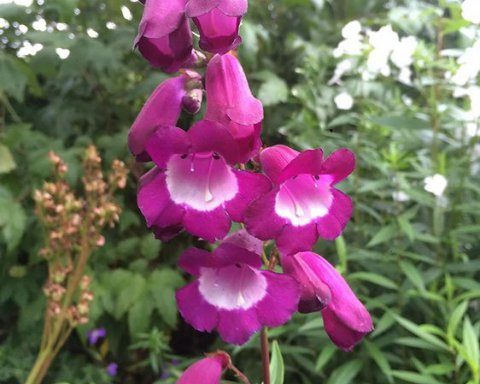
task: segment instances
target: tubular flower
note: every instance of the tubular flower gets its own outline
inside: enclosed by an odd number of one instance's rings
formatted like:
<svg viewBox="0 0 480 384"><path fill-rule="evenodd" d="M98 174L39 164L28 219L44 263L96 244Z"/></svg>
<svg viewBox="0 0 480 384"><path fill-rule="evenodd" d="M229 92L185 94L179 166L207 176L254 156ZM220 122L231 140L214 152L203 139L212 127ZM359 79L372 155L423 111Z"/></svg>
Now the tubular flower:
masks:
<svg viewBox="0 0 480 384"><path fill-rule="evenodd" d="M220 384L221 377L223 372L230 364L230 358L226 353L218 352L198 361L189 367L182 375L177 382L177 384Z"/></svg>
<svg viewBox="0 0 480 384"><path fill-rule="evenodd" d="M192 36L188 20L185 15L185 8L186 0L146 0L142 19L139 26L139 31L134 43L141 53L150 63L153 67L159 67L164 71L168 73L176 72L183 66L189 65L194 61Z"/></svg>
<svg viewBox="0 0 480 384"><path fill-rule="evenodd" d="M237 47L242 41L239 35L239 28L242 17L247 12L248 4L248 0L190 0L187 5L186 10L187 16L193 19L199 30L200 34L200 40L199 44L201 48L209 52L223 54Z"/></svg>
<svg viewBox="0 0 480 384"><path fill-rule="evenodd" d="M236 169L231 166L238 161L238 153L233 138L224 127L216 123L204 120L197 123L187 132L175 127L159 127L147 142L146 150L157 166L141 178L138 196L138 206L145 217L148 226L153 228L160 239L167 240L171 238L184 228L190 233L211 242L224 238L230 230L232 220L243 221L243 213L248 205L271 187L268 179L262 175Z"/></svg>
<svg viewBox="0 0 480 384"><path fill-rule="evenodd" d="M179 266L187 272L196 277L196 280L178 291L176 297L179 310L183 318L197 330L210 332L216 328L224 341L238 345L244 344L256 332L265 326L276 327L286 323L297 309L299 294L297 284L294 279L289 276L259 269L263 265L259 255L227 241L223 243L212 253L196 248L189 249L180 257Z"/></svg>
<svg viewBox="0 0 480 384"><path fill-rule="evenodd" d="M180 116L183 107L190 111L195 108L190 105L193 103L188 96L192 89L199 89L201 82L201 76L197 73L193 71L186 71L182 75L166 80L159 85L148 99L139 114L132 126L129 133L128 142L130 150L136 157L140 161L149 161L151 157L145 152L145 147L148 140L158 126L175 126Z"/></svg>
<svg viewBox="0 0 480 384"><path fill-rule="evenodd" d="M260 153L260 159L264 172L270 179L274 185L273 189L252 203L245 214L245 222L247 230L256 237L263 240L275 239L278 247L282 252L287 254L302 251L310 250L319 237L330 240L334 239L340 235L351 216L353 206L350 198L342 192L334 188L335 184L343 180L355 169L355 158L352 152L346 149L340 149L331 154L327 159L323 160L323 153L321 149L308 150L301 153L282 145L278 145L266 149Z"/></svg>
<svg viewBox="0 0 480 384"><path fill-rule="evenodd" d="M285 272L295 278L299 284L301 291L301 297L299 305L299 311L305 313L315 312L321 310L325 330L332 341L339 347L345 350L351 350L367 334L373 330L372 320L367 310L355 295L345 280L331 264L320 256L312 252L301 252L291 256L282 256L282 265Z"/></svg>
<svg viewBox="0 0 480 384"><path fill-rule="evenodd" d="M261 101L253 97L249 87L247 79L239 61L231 54L213 56L207 67L206 79L207 107L205 117L206 119L218 122L226 126L239 146L240 150L244 155L241 162L246 162L256 155L262 144L260 139L261 125L263 118L263 107Z"/></svg>

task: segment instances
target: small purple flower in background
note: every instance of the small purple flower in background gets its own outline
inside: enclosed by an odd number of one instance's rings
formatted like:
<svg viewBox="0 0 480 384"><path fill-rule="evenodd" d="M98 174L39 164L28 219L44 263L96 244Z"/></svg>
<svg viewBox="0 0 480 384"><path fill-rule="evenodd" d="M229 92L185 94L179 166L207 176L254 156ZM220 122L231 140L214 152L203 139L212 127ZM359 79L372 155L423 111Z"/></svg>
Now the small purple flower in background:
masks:
<svg viewBox="0 0 480 384"><path fill-rule="evenodd" d="M177 382L177 384L219 384L224 370L230 365L230 358L226 353L218 352L198 361L189 367L182 375Z"/></svg>
<svg viewBox="0 0 480 384"><path fill-rule="evenodd" d="M105 328L99 328L97 329L93 329L89 331L88 332L88 342L90 345L94 345L101 339L105 338L107 333Z"/></svg>
<svg viewBox="0 0 480 384"><path fill-rule="evenodd" d="M106 371L109 376L113 377L117 375L118 371L118 364L117 364L113 362L106 367Z"/></svg>
<svg viewBox="0 0 480 384"><path fill-rule="evenodd" d="M240 156L233 138L223 126L210 121L203 120L195 124L188 132L176 127L161 127L150 138L147 145L147 151L157 166L141 178L138 196L138 205L146 219L148 226L153 228L158 238L167 240L173 237L184 228L189 232L210 242L214 242L218 239L223 239L229 232L232 220L242 222L243 214L249 203L270 189L270 183L266 176L232 168Z"/></svg>
<svg viewBox="0 0 480 384"><path fill-rule="evenodd" d="M300 285L301 295L299 306L299 311L305 313L321 311L325 330L333 342L342 349L349 351L367 334L373 330L373 324L370 315L364 306L355 295L346 281L330 263L320 256L312 252L301 252L294 255L282 257L282 265L285 272L295 278Z"/></svg>
<svg viewBox="0 0 480 384"><path fill-rule="evenodd" d="M186 15L192 19L199 29L200 35L200 40L199 44L201 48L209 52L223 54L235 48L240 44L242 40L238 33L241 20L244 14L247 12L248 4L248 0L189 0L186 9Z"/></svg>
<svg viewBox="0 0 480 384"><path fill-rule="evenodd" d="M188 20L185 15L185 8L186 0L146 0L142 19L139 26L139 31L134 43L141 53L150 63L153 67L160 67L164 72L171 73L178 71L181 67L186 66L194 62L193 45L192 35Z"/></svg>
<svg viewBox="0 0 480 384"><path fill-rule="evenodd" d="M263 106L260 100L256 99L251 93L248 82L240 62L231 54L213 56L207 67L205 86L207 97L207 105L205 119L221 123L226 127L234 138L243 154L241 162L246 162L257 154L262 144L260 137L261 125L263 118Z"/></svg>
<svg viewBox="0 0 480 384"><path fill-rule="evenodd" d="M148 99L142 109L132 126L129 133L128 142L130 150L136 157L140 161L150 161L150 158L146 152L145 147L149 137L152 135L159 126L176 126L179 117L187 99L188 93L192 90L186 89L197 86L201 87L201 77L198 73L189 70L179 76L168 79L163 82L159 85ZM193 109L190 105L187 105L189 112Z"/></svg>
<svg viewBox="0 0 480 384"><path fill-rule="evenodd" d="M277 327L287 322L297 309L299 294L297 283L289 276L259 269L262 265L261 257L257 254L240 247L227 240L211 253L207 251L195 248L189 249L182 254L179 261L180 268L196 277L195 281L177 291L176 297L179 310L183 318L197 330L210 332L215 328L224 341L238 345L244 344L252 335L263 327Z"/></svg>
<svg viewBox="0 0 480 384"><path fill-rule="evenodd" d="M340 149L334 152L324 161L322 149L308 150L300 153L283 145L277 145L263 150L260 155L260 159L264 172L270 179L274 185L274 189L255 201L248 209L245 214L245 224L249 233L262 240L275 239L278 247L282 252L287 254L311 249L319 237L329 240L333 240L341 234L351 216L353 208L351 199L342 192L334 188L335 184L343 180L355 169L355 155L347 149Z"/></svg>

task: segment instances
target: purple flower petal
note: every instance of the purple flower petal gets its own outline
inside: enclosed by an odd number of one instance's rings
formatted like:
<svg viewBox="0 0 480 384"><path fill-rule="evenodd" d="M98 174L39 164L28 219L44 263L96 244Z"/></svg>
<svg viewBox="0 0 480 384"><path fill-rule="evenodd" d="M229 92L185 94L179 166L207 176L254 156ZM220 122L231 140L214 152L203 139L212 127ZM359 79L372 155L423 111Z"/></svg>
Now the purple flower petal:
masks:
<svg viewBox="0 0 480 384"><path fill-rule="evenodd" d="M227 202L225 206L232 220L239 222L244 222L244 214L249 205L255 200L267 192L271 189L271 184L269 180L262 175L246 171L235 171L236 176L238 181L239 191L233 199Z"/></svg>
<svg viewBox="0 0 480 384"><path fill-rule="evenodd" d="M245 249L257 255L262 255L263 251L263 242L249 234L245 229L242 229L227 236L223 241L223 244L232 244Z"/></svg>
<svg viewBox="0 0 480 384"><path fill-rule="evenodd" d="M349 150L345 148L341 148L332 153L323 163L321 173L326 174L332 176L332 184L335 184L343 180L347 177L354 171L356 162L354 153Z"/></svg>
<svg viewBox="0 0 480 384"><path fill-rule="evenodd" d="M280 251L285 254L290 254L302 251L310 251L318 239L317 229L315 223L311 223L304 226L297 227L292 225L286 225L276 239L277 246Z"/></svg>
<svg viewBox="0 0 480 384"><path fill-rule="evenodd" d="M201 359L189 367L182 375L177 382L177 384L220 384L222 374L229 364L229 357L224 353L216 353L218 354Z"/></svg>
<svg viewBox="0 0 480 384"><path fill-rule="evenodd" d="M340 236L351 217L353 210L353 203L349 196L336 189L332 189L333 200L328 214L317 220L317 229L320 237L327 240L333 240Z"/></svg>
<svg viewBox="0 0 480 384"><path fill-rule="evenodd" d="M301 153L286 166L281 173L278 178L278 182L281 183L289 179L302 174L318 175L322 172L323 151L320 149L314 149L312 150L308 150Z"/></svg>
<svg viewBox="0 0 480 384"><path fill-rule="evenodd" d="M149 138L146 144L146 149L148 154L159 168L165 169L168 161L174 154L187 154L190 150L191 146L188 134L181 129L174 126L161 126L156 129L154 133Z"/></svg>
<svg viewBox="0 0 480 384"><path fill-rule="evenodd" d="M262 324L258 320L255 308L252 308L248 310L233 310L229 311L221 310L219 312L219 318L218 331L222 339L228 343L236 345L241 345L247 342L253 334L257 332L262 328Z"/></svg>
<svg viewBox="0 0 480 384"><path fill-rule="evenodd" d="M274 145L276 146L269 147L260 152L260 160L262 167L263 172L268 176L273 183L278 184L278 179L281 173L286 166L295 158L299 155L299 152L288 147L284 145Z"/></svg>
<svg viewBox="0 0 480 384"><path fill-rule="evenodd" d="M191 209L187 209L184 219L184 225L186 230L190 233L212 243L225 237L229 232L231 225L231 220L222 206L212 211L204 212Z"/></svg>
<svg viewBox="0 0 480 384"><path fill-rule="evenodd" d="M132 126L129 133L129 147L132 153L136 156L143 156L147 140L155 131L160 126L175 126L181 113L182 104L182 100L186 93L185 88L185 83L188 77L183 75L166 80L161 83L155 90L149 98L142 109ZM149 155L145 158L149 161Z"/></svg>

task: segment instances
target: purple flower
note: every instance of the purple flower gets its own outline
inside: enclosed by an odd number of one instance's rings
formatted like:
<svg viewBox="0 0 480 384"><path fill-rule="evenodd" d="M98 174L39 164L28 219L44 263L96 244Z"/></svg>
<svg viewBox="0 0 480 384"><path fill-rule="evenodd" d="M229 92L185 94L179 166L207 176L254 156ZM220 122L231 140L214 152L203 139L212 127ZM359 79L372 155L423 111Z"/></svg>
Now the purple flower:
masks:
<svg viewBox="0 0 480 384"><path fill-rule="evenodd" d="M209 52L222 54L237 47L242 41L238 33L241 20L243 15L247 12L248 4L248 0L190 0L187 5L186 10L187 16L192 18L199 30L200 34L200 40L199 44L201 48Z"/></svg>
<svg viewBox="0 0 480 384"><path fill-rule="evenodd" d="M118 371L118 364L112 362L106 367L106 371L108 375L113 377L117 375Z"/></svg>
<svg viewBox="0 0 480 384"><path fill-rule="evenodd" d="M148 139L159 126L175 126L179 118L187 96L186 88L201 82L201 76L197 73L193 71L186 71L184 74L167 80L161 83L152 94L147 101L130 129L128 141L129 147L131 151L139 161L149 161L150 157L145 151L145 146Z"/></svg>
<svg viewBox="0 0 480 384"><path fill-rule="evenodd" d="M206 79L207 107L205 117L206 119L218 122L226 126L238 144L243 155L242 162L246 162L256 155L262 144L260 139L261 125L263 118L263 107L261 102L252 96L247 79L239 61L231 54L213 56L207 67Z"/></svg>
<svg viewBox="0 0 480 384"><path fill-rule="evenodd" d="M105 329L106 328L100 328L96 329L93 329L89 331L88 332L88 342L90 345L94 345L99 341L97 340L101 339L105 338L107 333Z"/></svg>
<svg viewBox="0 0 480 384"><path fill-rule="evenodd" d="M301 252L291 256L282 257L282 266L285 272L295 278L300 285L301 295L299 306L299 311L305 313L315 312L321 310L324 323L325 330L331 339L336 345L345 350L351 350L367 334L373 330L373 324L369 313L353 292L346 281L330 263L320 256L312 252Z"/></svg>
<svg viewBox="0 0 480 384"><path fill-rule="evenodd" d="M146 0L142 19L139 26L139 30L134 44L145 58L149 61L152 66L159 67L166 72L170 73L178 71L181 67L189 65L194 61L192 36L188 20L185 15L185 10L186 0Z"/></svg>
<svg viewBox="0 0 480 384"><path fill-rule="evenodd" d="M230 363L230 358L226 353L218 352L218 353L202 359L190 366L182 375L177 382L177 384L220 384L220 380L223 372L228 366Z"/></svg>
<svg viewBox="0 0 480 384"><path fill-rule="evenodd" d="M153 228L160 239L167 240L173 237L184 228L192 234L211 242L224 238L230 230L231 221L243 221L243 213L249 204L271 188L270 182L262 175L236 169L231 166L238 161L239 155L233 138L223 126L213 122L203 120L195 124L188 132L176 127L161 127L150 137L146 149L157 166L141 178L138 196L138 205L146 219L148 226Z"/></svg>
<svg viewBox="0 0 480 384"><path fill-rule="evenodd" d="M259 255L227 241L223 243L211 253L197 248L191 248L184 252L180 258L179 267L197 278L185 287L177 291L176 297L179 310L183 318L197 330L210 332L216 328L224 341L238 345L244 344L252 335L263 327L276 327L286 323L297 309L299 294L297 283L289 276L259 269L263 266Z"/></svg>
<svg viewBox="0 0 480 384"><path fill-rule="evenodd" d="M353 207L350 197L333 187L339 182L346 178L355 168L355 155L347 149L340 149L334 152L324 161L322 149L307 150L301 153L282 145L278 145L266 149L260 153L260 159L264 172L274 184L274 189L264 195L253 203L247 210L245 214L245 222L247 230L254 236L263 240L275 239L280 250L284 253L292 253L300 251L310 250L319 237L330 240L334 239L340 235L351 216Z"/></svg>

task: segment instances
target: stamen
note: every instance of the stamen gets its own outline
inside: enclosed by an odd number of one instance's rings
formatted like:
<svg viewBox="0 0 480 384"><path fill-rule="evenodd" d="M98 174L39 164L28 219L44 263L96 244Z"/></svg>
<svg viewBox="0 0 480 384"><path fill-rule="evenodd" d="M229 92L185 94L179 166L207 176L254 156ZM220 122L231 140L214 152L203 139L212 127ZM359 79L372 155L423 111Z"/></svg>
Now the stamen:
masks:
<svg viewBox="0 0 480 384"><path fill-rule="evenodd" d="M214 200L214 197L210 189L210 181L212 170L213 161L213 157L212 156L209 163L207 176L205 190L205 202L208 203Z"/></svg>
<svg viewBox="0 0 480 384"><path fill-rule="evenodd" d="M192 156L190 167L190 171L193 172L195 171L194 163L195 157L195 153L193 153Z"/></svg>
<svg viewBox="0 0 480 384"><path fill-rule="evenodd" d="M294 206L295 210L295 214L298 218L299 217L305 216L305 212L301 206L302 205L298 204L294 196L291 191L290 191L286 185L284 185L283 188L290 198Z"/></svg>

